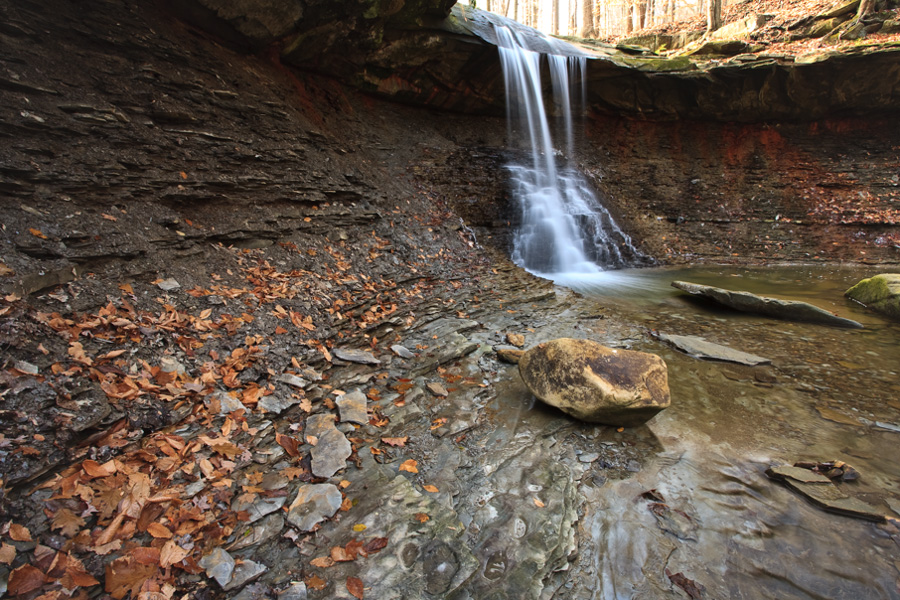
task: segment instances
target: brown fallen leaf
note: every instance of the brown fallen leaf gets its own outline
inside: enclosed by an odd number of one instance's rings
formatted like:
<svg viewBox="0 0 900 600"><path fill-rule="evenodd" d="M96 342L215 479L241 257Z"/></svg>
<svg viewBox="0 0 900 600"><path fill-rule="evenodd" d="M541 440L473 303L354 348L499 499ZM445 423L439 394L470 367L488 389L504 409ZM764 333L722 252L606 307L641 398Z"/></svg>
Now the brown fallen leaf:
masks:
<svg viewBox="0 0 900 600"><path fill-rule="evenodd" d="M681 572L673 574L666 567L665 573L672 583L685 591L692 600L698 600L702 599L702 592L704 591L704 587L693 580L689 579Z"/></svg>
<svg viewBox="0 0 900 600"><path fill-rule="evenodd" d="M8 535L12 540L20 542L26 542L33 541L29 530L24 526L14 523L10 523Z"/></svg>
<svg viewBox="0 0 900 600"><path fill-rule="evenodd" d="M296 457L300 455L299 447L301 442L295 438L285 435L276 432L276 441L287 453L291 457Z"/></svg>
<svg viewBox="0 0 900 600"><path fill-rule="evenodd" d="M154 522L149 524L147 528L147 532L153 537L159 539L169 539L173 537L173 533L165 526L158 522Z"/></svg>
<svg viewBox="0 0 900 600"><path fill-rule="evenodd" d="M539 498L535 497L533 500L535 506L542 508L546 506L545 505Z"/></svg>
<svg viewBox="0 0 900 600"><path fill-rule="evenodd" d="M45 240L49 238L43 233L39 230L34 228L29 228L29 232L34 236Z"/></svg>
<svg viewBox="0 0 900 600"><path fill-rule="evenodd" d="M437 487L433 485L426 485L422 488L426 491L432 493L436 493L439 491Z"/></svg>
<svg viewBox="0 0 900 600"><path fill-rule="evenodd" d="M34 566L26 564L14 569L9 576L7 588L7 593L11 596L15 596L24 595L39 589L44 585L46 579L45 574Z"/></svg>
<svg viewBox="0 0 900 600"><path fill-rule="evenodd" d="M114 222L118 220L117 217L113 216L106 213L101 213L102 218L106 220L112 221Z"/></svg>
<svg viewBox="0 0 900 600"><path fill-rule="evenodd" d="M355 560L356 556L351 553L347 552L345 548L338 546L331 548L330 554L333 561L336 562L349 562Z"/></svg>
<svg viewBox="0 0 900 600"><path fill-rule="evenodd" d="M66 537L73 537L85 524L85 520L81 517L69 509L65 508L60 508L54 516L51 522L51 530L59 530Z"/></svg>
<svg viewBox="0 0 900 600"><path fill-rule="evenodd" d="M111 460L101 465L100 463L92 460L85 460L82 464L83 471L93 478L99 478L111 476L116 473L117 469L115 462Z"/></svg>
<svg viewBox="0 0 900 600"><path fill-rule="evenodd" d="M399 471L404 471L412 473L418 473L417 465L417 461L411 459L408 460L403 462L399 467Z"/></svg>
<svg viewBox="0 0 900 600"><path fill-rule="evenodd" d="M137 597L143 584L157 573L159 566L155 564L144 564L137 561L134 556L127 555L113 561L106 565L105 591L117 600L121 600L130 592L132 597Z"/></svg>
<svg viewBox="0 0 900 600"><path fill-rule="evenodd" d="M190 552L180 547L175 541L170 539L164 545L160 551L160 567L164 569L179 563L191 554Z"/></svg>
<svg viewBox="0 0 900 600"><path fill-rule="evenodd" d="M364 594L364 589L362 581L358 578L352 576L347 578L346 583L347 589L349 593L359 600L363 600Z"/></svg>
<svg viewBox="0 0 900 600"><path fill-rule="evenodd" d="M331 557L319 557L310 561L310 565L320 568L327 568L333 566L335 562Z"/></svg>
<svg viewBox="0 0 900 600"><path fill-rule="evenodd" d="M16 555L16 551L15 547L4 542L0 544L0 563L10 565L14 559Z"/></svg>
<svg viewBox="0 0 900 600"><path fill-rule="evenodd" d="M407 435L402 437L382 437L381 441L386 444L393 447L404 447L409 439Z"/></svg>
<svg viewBox="0 0 900 600"><path fill-rule="evenodd" d="M307 587L317 591L321 591L326 587L327 583L324 579L321 578L316 575L309 576L305 581Z"/></svg>
<svg viewBox="0 0 900 600"><path fill-rule="evenodd" d="M426 513L419 512L414 515L414 516L420 523L424 523L431 519L430 518Z"/></svg>

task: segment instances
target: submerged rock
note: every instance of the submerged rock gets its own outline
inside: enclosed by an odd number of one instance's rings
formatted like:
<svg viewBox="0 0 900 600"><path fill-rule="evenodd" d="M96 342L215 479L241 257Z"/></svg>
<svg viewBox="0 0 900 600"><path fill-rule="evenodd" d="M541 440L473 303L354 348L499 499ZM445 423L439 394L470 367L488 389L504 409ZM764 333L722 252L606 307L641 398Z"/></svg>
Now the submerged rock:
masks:
<svg viewBox="0 0 900 600"><path fill-rule="evenodd" d="M900 319L900 274L880 274L873 277L862 280L845 292L846 296L862 304L868 308L896 319Z"/></svg>
<svg viewBox="0 0 900 600"><path fill-rule="evenodd" d="M592 341L562 338L540 344L524 353L519 362L520 373L525 383L536 397L572 416L585 421L618 426L636 426L644 423L670 404L666 364L660 357L646 353L608 348Z"/></svg>
<svg viewBox="0 0 900 600"><path fill-rule="evenodd" d="M752 366L771 363L769 359L737 350L707 341L701 337L657 333L657 338L694 357L711 359L732 362Z"/></svg>
<svg viewBox="0 0 900 600"><path fill-rule="evenodd" d="M826 476L799 467L774 467L766 470L766 475L772 479L783 483L788 487L806 498L812 503L826 511L846 516L877 522L885 522L885 516L876 508L856 498L851 497L831 482Z"/></svg>
<svg viewBox="0 0 900 600"><path fill-rule="evenodd" d="M757 314L781 319L825 324L839 327L862 328L862 324L855 321L837 316L830 312L806 302L782 300L774 298L761 296L747 292L731 290L681 281L673 281L672 286L690 294L706 298L739 311Z"/></svg>

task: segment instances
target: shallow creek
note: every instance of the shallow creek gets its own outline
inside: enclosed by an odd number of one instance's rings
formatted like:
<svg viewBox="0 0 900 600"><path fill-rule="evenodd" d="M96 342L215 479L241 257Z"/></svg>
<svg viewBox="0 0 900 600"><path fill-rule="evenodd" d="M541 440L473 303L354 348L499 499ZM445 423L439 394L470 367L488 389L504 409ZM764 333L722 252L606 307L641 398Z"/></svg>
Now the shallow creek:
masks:
<svg viewBox="0 0 900 600"><path fill-rule="evenodd" d="M823 511L763 474L767 467L803 460L824 461L839 459L853 465L862 474L860 481L840 484L841 489L895 518L900 504L900 327L844 299L843 292L855 282L879 271L858 267L789 266L757 268L712 267L609 272L581 280L557 281L597 301L599 306L635 324L624 340L621 331L607 330L603 319L590 321L591 337L612 345L661 354L667 363L673 405L643 427L613 435L608 427L599 443L635 447L642 452L640 468L625 477L611 477L589 464L579 489L584 501L577 527L578 555L560 597L609 599L662 597L671 593L677 572L705 587L703 598L900 598L900 537L895 523L876 524ZM699 303L670 286L676 279L811 303L862 323L864 329L844 329L758 317ZM701 336L710 341L771 359L771 365L753 367L692 358L652 338L650 332ZM667 507L654 513L642 493L655 489ZM537 406L517 426L525 429L545 411Z"/></svg>

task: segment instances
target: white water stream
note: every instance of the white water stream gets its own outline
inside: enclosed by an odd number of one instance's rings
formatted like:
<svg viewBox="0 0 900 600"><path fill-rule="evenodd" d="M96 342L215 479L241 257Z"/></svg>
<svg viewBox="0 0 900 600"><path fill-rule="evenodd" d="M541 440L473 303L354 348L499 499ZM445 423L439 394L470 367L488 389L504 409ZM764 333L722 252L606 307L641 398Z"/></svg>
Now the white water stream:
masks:
<svg viewBox="0 0 900 600"><path fill-rule="evenodd" d="M583 176L568 163L574 156L574 123L571 91L573 82L582 82L580 101L584 103L585 56L543 54L527 49L518 33L499 26L496 30L507 95L507 109L511 140L520 142L530 150L531 164L510 164L512 191L522 210L521 225L514 238L512 257L517 264L536 274L554 279L558 276L595 275L605 270L627 267L640 253L598 200ZM544 102L541 75L541 65L543 56L547 58L556 112L560 115L562 134L555 141L550 116ZM545 38L551 48L560 43Z"/></svg>

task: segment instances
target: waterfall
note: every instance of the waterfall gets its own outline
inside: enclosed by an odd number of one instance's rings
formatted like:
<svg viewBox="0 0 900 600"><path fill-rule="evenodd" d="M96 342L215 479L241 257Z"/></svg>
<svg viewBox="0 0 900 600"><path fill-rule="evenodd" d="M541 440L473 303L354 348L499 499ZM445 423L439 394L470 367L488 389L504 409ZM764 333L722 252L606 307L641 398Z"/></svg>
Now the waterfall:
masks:
<svg viewBox="0 0 900 600"><path fill-rule="evenodd" d="M516 263L534 273L551 277L576 274L595 274L604 270L627 267L643 258L633 245L629 236L622 231L596 197L584 176L562 159L558 165L558 154L571 160L574 156L574 121L572 112L571 81L580 81L582 85L579 101L584 104L584 75L587 57L540 53L525 48L518 33L501 26L496 31L507 96L507 113L511 140L517 140L530 150L531 164L509 164L512 192L521 209L521 225L514 238L512 256ZM541 63L543 55L547 57L556 108L560 114L564 133L564 148L557 150L551 135L550 119L543 98L541 78ZM555 40L545 39L550 48L554 48Z"/></svg>

